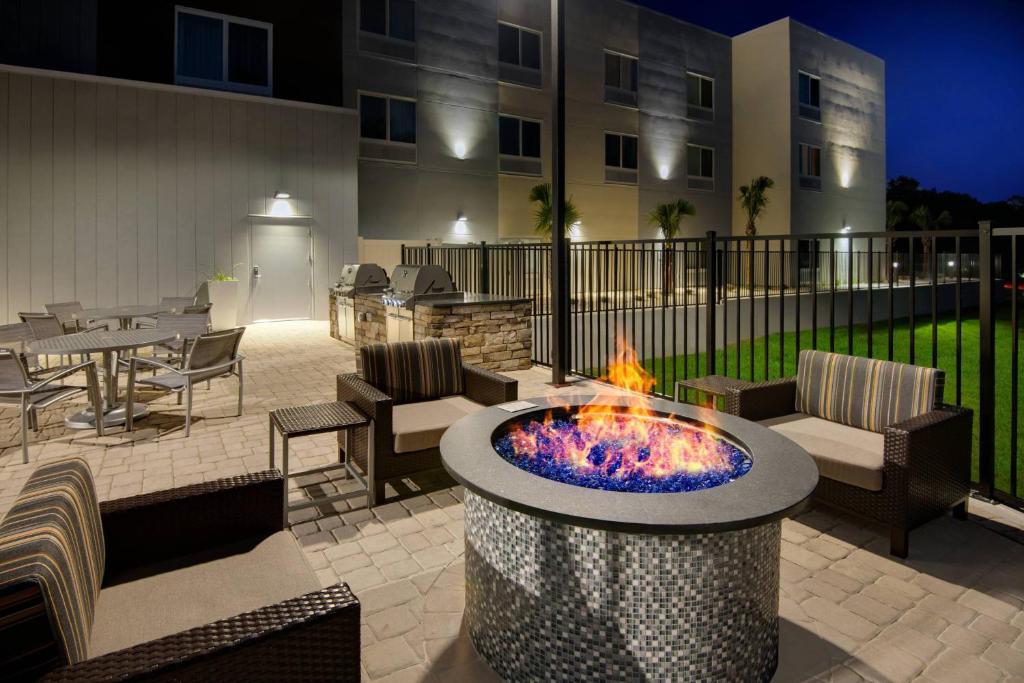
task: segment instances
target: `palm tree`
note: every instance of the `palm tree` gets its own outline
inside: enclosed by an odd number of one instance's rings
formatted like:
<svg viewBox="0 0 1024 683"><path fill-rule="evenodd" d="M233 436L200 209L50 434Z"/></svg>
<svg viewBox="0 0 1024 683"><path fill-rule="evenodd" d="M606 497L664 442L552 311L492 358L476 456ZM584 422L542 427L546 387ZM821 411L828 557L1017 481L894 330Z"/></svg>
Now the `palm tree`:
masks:
<svg viewBox="0 0 1024 683"><path fill-rule="evenodd" d="M906 218L909 211L907 204L899 200L888 200L886 204L886 229L893 232ZM887 282L892 280L893 274L893 240L889 238L886 242L886 271L888 275Z"/></svg>
<svg viewBox="0 0 1024 683"><path fill-rule="evenodd" d="M886 228L890 231L895 230L900 223L905 219L909 211L907 204L898 200L889 200L886 204Z"/></svg>
<svg viewBox="0 0 1024 683"><path fill-rule="evenodd" d="M660 228L664 239L675 239L678 234L682 218L696 215L696 208L692 203L681 198L675 201L656 205L648 215L649 223Z"/></svg>
<svg viewBox="0 0 1024 683"><path fill-rule="evenodd" d="M648 215L648 222L660 228L664 239L671 240L677 238L680 228L680 223L683 217L696 215L696 208L692 203L679 197L675 202L662 203L655 206ZM674 273L675 247L666 244L662 251L663 257L663 298L667 301L670 290L674 294Z"/></svg>
<svg viewBox="0 0 1024 683"><path fill-rule="evenodd" d="M774 186L774 181L768 176L759 176L751 180L750 185L744 185L739 188L739 198L740 204L747 214L747 221L745 233L749 238L757 235L756 221L768 204L767 190Z"/></svg>
<svg viewBox="0 0 1024 683"><path fill-rule="evenodd" d="M534 214L534 229L537 234L550 239L552 234L553 211L551 195L551 183L543 183L533 187L529 194L529 201L537 205ZM580 221L580 214L570 196L565 202L565 224L564 228L567 234L570 228Z"/></svg>
<svg viewBox="0 0 1024 683"><path fill-rule="evenodd" d="M952 217L949 211L944 210L936 217L933 216L929 208L925 205L921 205L912 212L909 217L911 221L919 230L928 231L935 229L947 229L952 223ZM930 263L931 245L932 239L924 235L921 239L923 250L923 258L926 271L932 276Z"/></svg>

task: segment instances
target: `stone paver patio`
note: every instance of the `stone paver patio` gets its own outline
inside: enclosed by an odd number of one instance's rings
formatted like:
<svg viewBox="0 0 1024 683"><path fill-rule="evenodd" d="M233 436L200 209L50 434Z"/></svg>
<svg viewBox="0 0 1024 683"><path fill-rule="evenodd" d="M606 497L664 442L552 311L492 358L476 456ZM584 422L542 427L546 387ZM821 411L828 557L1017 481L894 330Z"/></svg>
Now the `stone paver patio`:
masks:
<svg viewBox="0 0 1024 683"><path fill-rule="evenodd" d="M889 557L887 532L819 507L783 524L780 667L775 681L1024 681L1024 514L973 500L971 521L961 523L946 516L911 534L911 558L905 562ZM346 580L363 602L363 679L388 683L486 681L499 680L475 655L461 622L463 602L463 533L461 491L440 474L400 486L401 499L367 512L358 499L293 515L293 529L324 585ZM62 421L67 405L45 411L40 415L41 433L34 436L29 465L21 465L16 411L0 411L0 516L36 464L74 453L84 455L90 462L103 500L267 468L268 411L279 407L334 399L336 373L354 370L353 351L328 337L325 322L255 324L247 330L242 351L247 355L245 415L233 417L236 384L229 379L197 392L192 437L182 437L183 412L171 397L159 397L151 404L155 410L131 436L118 429L98 440L93 433L64 431ZM295 440L292 447L294 470L329 463L336 453L332 435ZM316 475L297 480L291 495L298 498L324 490L350 490L353 482ZM551 392L544 369L516 372L522 398ZM593 391L593 383L582 383L564 391Z"/></svg>

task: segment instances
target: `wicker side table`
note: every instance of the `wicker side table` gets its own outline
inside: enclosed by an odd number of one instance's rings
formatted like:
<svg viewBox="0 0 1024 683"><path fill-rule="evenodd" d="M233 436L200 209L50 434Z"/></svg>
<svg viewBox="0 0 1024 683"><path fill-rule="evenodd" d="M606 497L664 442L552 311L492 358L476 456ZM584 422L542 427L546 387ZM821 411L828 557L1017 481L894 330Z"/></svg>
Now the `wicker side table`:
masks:
<svg viewBox="0 0 1024 683"><path fill-rule="evenodd" d="M752 384L747 381L721 375L709 375L701 377L676 381L674 389L674 400L679 403L681 392L685 397L685 392L689 390L701 393L708 397L707 407L715 408L715 398L724 397L729 389L746 387Z"/></svg>
<svg viewBox="0 0 1024 683"><path fill-rule="evenodd" d="M330 496L324 496L305 502L291 505L288 498L288 478L344 468L346 472L360 482L364 490L368 487L365 478L351 467L348 457L350 430L367 427L371 420L352 403L343 401L284 408L271 411L269 416L270 432L269 458L271 469L275 468L275 430L281 433L282 441L282 467L284 494L283 512L285 525L287 525L289 511L296 510L364 495L364 491L356 491ZM346 432L345 448L341 450L339 463L293 473L289 472L289 440L293 438L340 431Z"/></svg>

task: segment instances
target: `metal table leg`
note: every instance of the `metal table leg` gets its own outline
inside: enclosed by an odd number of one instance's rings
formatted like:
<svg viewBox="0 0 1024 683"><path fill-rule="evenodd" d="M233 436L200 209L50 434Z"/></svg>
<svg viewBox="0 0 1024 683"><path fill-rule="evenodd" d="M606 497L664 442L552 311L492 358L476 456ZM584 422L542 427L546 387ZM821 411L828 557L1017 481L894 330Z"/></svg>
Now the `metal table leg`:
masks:
<svg viewBox="0 0 1024 683"><path fill-rule="evenodd" d="M118 403L118 387L114 354L113 350L102 351L102 375L104 386L104 426L108 427L122 425L126 422L125 406ZM65 426L70 429L94 429L96 417L93 411L91 407L65 417ZM148 408L145 403L135 401L133 405L134 419L140 419L148 415Z"/></svg>

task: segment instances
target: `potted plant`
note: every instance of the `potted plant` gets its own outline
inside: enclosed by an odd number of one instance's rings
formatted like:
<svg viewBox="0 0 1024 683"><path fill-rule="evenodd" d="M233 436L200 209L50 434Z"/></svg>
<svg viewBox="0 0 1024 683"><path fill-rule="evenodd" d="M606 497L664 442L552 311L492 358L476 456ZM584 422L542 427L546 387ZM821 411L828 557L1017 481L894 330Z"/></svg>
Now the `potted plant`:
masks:
<svg viewBox="0 0 1024 683"><path fill-rule="evenodd" d="M238 303L238 278L232 274L235 267L242 264L235 264L231 273L225 273L221 268L208 275L204 284L207 301L212 304L210 312L211 318L211 325L214 330L230 329L237 325ZM202 290L197 298L201 301L204 297Z"/></svg>

